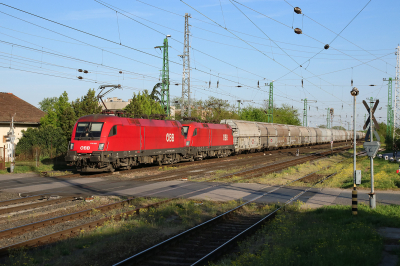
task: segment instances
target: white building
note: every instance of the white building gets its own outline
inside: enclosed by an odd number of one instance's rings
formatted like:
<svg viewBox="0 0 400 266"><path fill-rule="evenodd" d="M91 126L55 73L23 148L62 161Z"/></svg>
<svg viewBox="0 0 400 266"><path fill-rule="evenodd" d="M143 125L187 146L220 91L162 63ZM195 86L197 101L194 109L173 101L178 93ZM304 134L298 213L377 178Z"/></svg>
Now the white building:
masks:
<svg viewBox="0 0 400 266"><path fill-rule="evenodd" d="M34 106L12 94L13 93L0 92L0 149L0 157L4 156L3 155L3 147L7 148L6 149L6 160L8 159L8 155L10 151L11 144L6 142L7 133L8 133L10 129L10 125L12 116L14 116L14 131L16 138L14 143L17 144L19 140L22 136L22 130L25 130L30 127L38 127L40 122L40 118L47 114Z"/></svg>

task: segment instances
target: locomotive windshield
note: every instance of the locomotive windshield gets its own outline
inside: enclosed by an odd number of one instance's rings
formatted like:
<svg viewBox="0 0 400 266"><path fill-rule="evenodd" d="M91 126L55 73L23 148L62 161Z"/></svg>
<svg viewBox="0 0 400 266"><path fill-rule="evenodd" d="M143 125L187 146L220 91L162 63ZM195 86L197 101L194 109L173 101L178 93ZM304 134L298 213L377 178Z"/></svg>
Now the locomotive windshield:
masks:
<svg viewBox="0 0 400 266"><path fill-rule="evenodd" d="M183 138L187 138L188 132L189 127L187 126L183 126L182 129L182 135L185 137Z"/></svg>
<svg viewBox="0 0 400 266"><path fill-rule="evenodd" d="M79 122L76 128L75 139L76 140L99 140L100 138L103 123L95 122Z"/></svg>

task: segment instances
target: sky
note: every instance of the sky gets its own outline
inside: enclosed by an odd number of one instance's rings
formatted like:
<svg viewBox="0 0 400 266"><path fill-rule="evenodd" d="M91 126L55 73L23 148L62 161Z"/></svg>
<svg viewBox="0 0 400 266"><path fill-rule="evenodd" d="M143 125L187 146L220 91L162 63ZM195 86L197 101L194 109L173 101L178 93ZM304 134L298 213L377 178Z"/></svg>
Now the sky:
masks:
<svg viewBox="0 0 400 266"><path fill-rule="evenodd" d="M100 0L60 1L38 0L5 0L0 7L0 73L3 85L1 91L10 92L36 106L46 97L58 97L66 90L71 101L80 98L91 88L98 89L101 84L121 84L122 88L107 95L127 100L144 89L151 90L160 79L162 64L162 52L154 47L162 45L165 37L169 34L169 64L171 85L170 90L171 97L181 97L182 87L182 60L184 33L185 13L189 14L190 36L191 98L206 100L210 96L224 99L234 106L241 99L243 106L263 107L268 99L269 82L274 83L274 106L279 107L286 104L303 113L303 99L307 98L309 106L308 115L309 126L326 125L326 108L334 108L333 125L352 129L353 97L349 94L353 84L361 92L357 98L357 129L361 129L366 111L361 101L371 97L380 101L376 115L378 122L386 122L388 98L388 83L382 79L396 76L396 50L400 40L399 16L395 13L400 7L400 0L360 0L356 1L330 0L321 1L313 0L168 0L104 1ZM300 7L303 14L296 14L293 7ZM295 34L294 28L302 29L302 34ZM77 69L88 70L87 75Z"/></svg>

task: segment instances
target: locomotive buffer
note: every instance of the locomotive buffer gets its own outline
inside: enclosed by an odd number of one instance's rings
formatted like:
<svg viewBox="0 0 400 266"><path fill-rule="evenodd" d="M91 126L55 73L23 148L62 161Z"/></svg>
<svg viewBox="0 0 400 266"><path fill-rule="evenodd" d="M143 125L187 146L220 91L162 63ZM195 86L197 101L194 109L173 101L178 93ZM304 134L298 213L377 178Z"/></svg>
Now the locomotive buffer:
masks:
<svg viewBox="0 0 400 266"><path fill-rule="evenodd" d="M374 192L374 180L373 163L373 159L376 155L380 146L380 138L373 125L379 130L379 125L375 119L374 114L379 103L379 100L376 101L372 109L369 107L365 100L363 100L363 103L369 113L369 116L364 125L363 129L366 130L369 125L369 129L366 135L364 144L364 148L370 158L371 183L371 193L369 193L370 206L373 210L376 206L376 196ZM377 141L373 141L373 135L375 135Z"/></svg>

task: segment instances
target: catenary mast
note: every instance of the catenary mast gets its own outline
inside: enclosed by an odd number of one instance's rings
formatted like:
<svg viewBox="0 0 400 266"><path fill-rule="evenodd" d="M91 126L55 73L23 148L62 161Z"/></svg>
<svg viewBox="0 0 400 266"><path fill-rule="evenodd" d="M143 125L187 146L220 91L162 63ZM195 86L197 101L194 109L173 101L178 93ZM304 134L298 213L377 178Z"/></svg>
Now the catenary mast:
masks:
<svg viewBox="0 0 400 266"><path fill-rule="evenodd" d="M185 16L185 23L184 42L184 46L182 58L183 62L182 83L182 89L181 112L183 118L185 116L190 117L191 115L191 110L190 106L191 102L190 95L190 54L189 47L190 49L189 38L190 34L189 23L190 14L186 13Z"/></svg>

